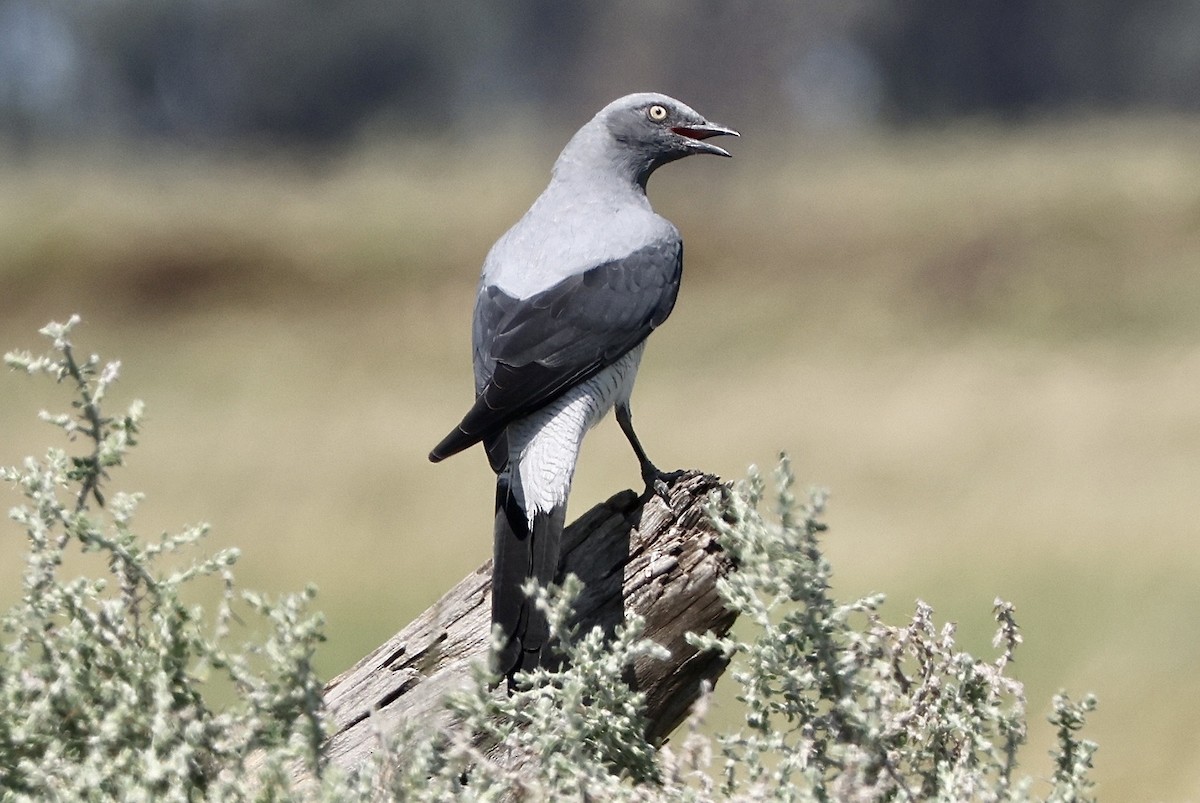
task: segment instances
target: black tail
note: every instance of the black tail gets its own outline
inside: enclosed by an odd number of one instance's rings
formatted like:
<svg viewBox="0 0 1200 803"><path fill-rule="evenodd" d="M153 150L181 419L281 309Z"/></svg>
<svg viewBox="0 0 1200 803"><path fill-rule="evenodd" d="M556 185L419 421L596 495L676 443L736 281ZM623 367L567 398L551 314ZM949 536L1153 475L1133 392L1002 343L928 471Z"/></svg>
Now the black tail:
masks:
<svg viewBox="0 0 1200 803"><path fill-rule="evenodd" d="M545 616L522 590L525 581L532 576L543 587L554 581L559 559L561 538L565 521L565 502L548 512L535 514L532 523L510 487L508 472L503 472L497 480L492 591L492 623L501 625L506 641L495 659L494 669L507 678L510 690L515 672L540 667L548 658L549 627Z"/></svg>

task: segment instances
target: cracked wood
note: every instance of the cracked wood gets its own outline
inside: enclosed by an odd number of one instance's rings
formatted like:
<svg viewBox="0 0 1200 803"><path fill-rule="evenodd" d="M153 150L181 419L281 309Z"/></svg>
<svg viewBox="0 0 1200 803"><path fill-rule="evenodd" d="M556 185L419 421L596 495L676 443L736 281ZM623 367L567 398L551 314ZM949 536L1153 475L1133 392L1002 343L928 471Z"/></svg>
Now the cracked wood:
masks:
<svg viewBox="0 0 1200 803"><path fill-rule="evenodd" d="M631 612L646 618L645 636L669 649L669 660L639 659L631 672L631 682L645 693L649 737L661 741L682 721L705 679L715 681L726 666L720 655L700 654L685 641L685 633L712 631L722 635L733 625L734 615L724 608L715 585L732 567L730 559L720 548L704 509L708 498L723 487L718 478L690 470L674 477L669 485L669 502L655 496L648 500L626 490L589 510L565 530L559 576L573 571L586 585L576 604L578 621L586 627L598 625L609 632ZM450 716L441 703L447 693L470 682L472 662L486 660L490 622L490 560L465 578L405 628L325 686L325 700L335 724L328 744L331 761L344 767L354 766L378 746L370 721L371 712L386 733L408 722L434 727L448 724Z"/></svg>

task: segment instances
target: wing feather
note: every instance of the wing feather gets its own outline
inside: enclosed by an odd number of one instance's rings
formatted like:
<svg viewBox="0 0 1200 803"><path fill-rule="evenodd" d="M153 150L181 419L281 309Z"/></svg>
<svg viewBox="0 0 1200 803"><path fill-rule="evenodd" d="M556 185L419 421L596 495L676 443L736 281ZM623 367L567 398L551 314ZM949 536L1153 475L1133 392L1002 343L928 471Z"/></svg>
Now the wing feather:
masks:
<svg viewBox="0 0 1200 803"><path fill-rule="evenodd" d="M475 311L476 402L457 427L430 453L430 460L439 461L482 440L489 440L489 458L497 469L494 441L508 424L546 405L570 388L591 377L639 344L671 314L678 291L682 266L682 243L671 237L571 277L526 299L515 299L496 287L481 287Z"/></svg>

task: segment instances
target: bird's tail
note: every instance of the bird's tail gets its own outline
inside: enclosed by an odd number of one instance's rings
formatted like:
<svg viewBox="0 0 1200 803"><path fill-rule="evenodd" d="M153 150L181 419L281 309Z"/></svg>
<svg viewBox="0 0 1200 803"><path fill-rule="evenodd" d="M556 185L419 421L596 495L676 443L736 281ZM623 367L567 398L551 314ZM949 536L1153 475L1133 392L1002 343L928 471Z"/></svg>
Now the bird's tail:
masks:
<svg viewBox="0 0 1200 803"><path fill-rule="evenodd" d="M509 473L505 470L497 478L492 591L492 622L501 626L505 639L502 648L494 657L494 670L507 678L511 690L515 672L533 669L544 664L548 658L549 626L545 615L522 590L525 581L531 577L544 587L554 581L559 559L561 539L565 521L565 501L548 512L538 512L530 519L510 485Z"/></svg>

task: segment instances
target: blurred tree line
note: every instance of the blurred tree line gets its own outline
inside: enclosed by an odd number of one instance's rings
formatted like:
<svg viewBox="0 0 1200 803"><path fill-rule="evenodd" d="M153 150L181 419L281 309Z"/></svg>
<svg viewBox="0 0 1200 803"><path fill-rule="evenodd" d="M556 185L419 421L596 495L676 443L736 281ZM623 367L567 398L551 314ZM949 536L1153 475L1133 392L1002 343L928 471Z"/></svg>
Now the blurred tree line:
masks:
<svg viewBox="0 0 1200 803"><path fill-rule="evenodd" d="M365 128L463 134L548 121L569 126L619 93L652 88L677 94L724 120L766 119L774 125L838 130L858 125L922 123L973 114L1010 119L1082 109L1160 108L1192 111L1200 107L1200 6L1193 0L908 0L904 2L759 0L738 4L709 0L619 0L610 3L515 0L502 5L476 0L97 0L0 0L0 133L17 142L60 141L95 135L158 136L201 144L260 139L321 144L345 142Z"/></svg>

